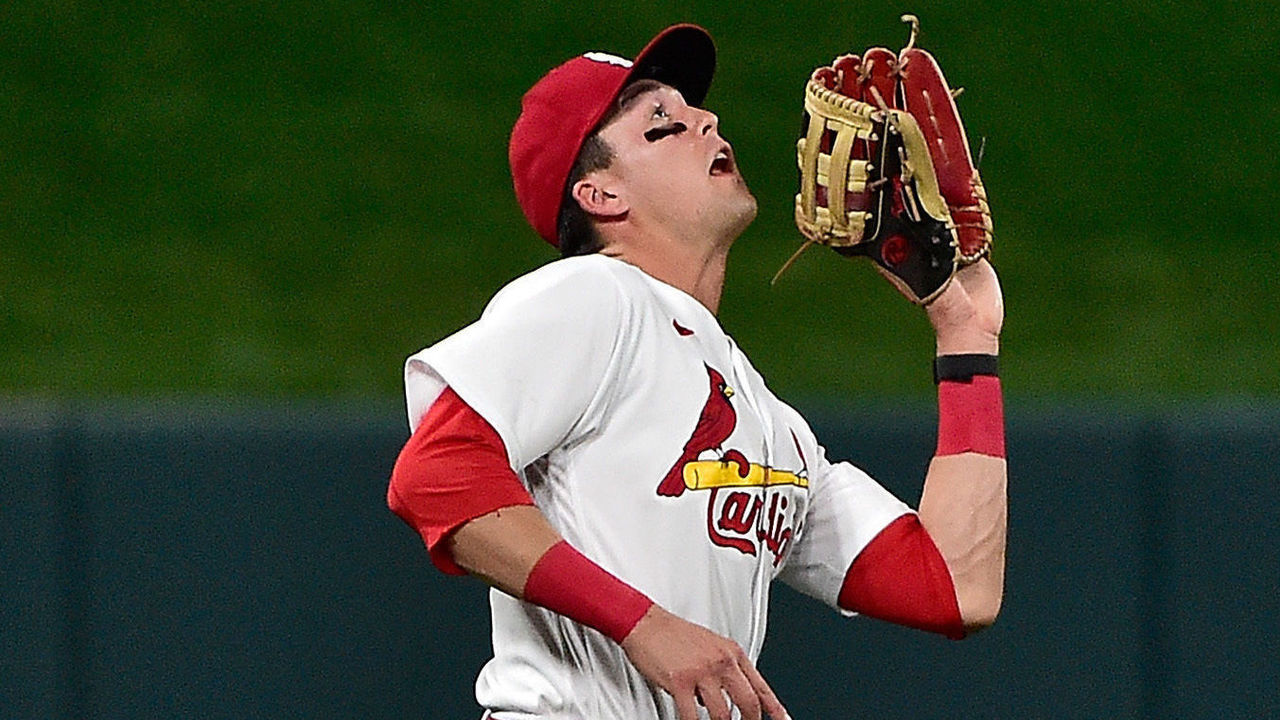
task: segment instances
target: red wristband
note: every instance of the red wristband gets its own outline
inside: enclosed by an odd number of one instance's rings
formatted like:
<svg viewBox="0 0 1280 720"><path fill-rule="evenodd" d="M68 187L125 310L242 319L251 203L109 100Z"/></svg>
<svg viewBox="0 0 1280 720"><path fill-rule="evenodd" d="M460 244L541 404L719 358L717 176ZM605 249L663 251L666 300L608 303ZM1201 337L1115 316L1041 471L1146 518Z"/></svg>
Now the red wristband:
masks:
<svg viewBox="0 0 1280 720"><path fill-rule="evenodd" d="M944 380L938 386L939 421L937 455L942 456L971 452L1002 458L1006 457L1002 394L999 378L987 375L974 375L969 382Z"/></svg>
<svg viewBox="0 0 1280 720"><path fill-rule="evenodd" d="M565 541L560 541L547 550L534 566L525 582L523 600L553 611L601 632L620 644L653 604L652 600L605 570L579 552Z"/></svg>

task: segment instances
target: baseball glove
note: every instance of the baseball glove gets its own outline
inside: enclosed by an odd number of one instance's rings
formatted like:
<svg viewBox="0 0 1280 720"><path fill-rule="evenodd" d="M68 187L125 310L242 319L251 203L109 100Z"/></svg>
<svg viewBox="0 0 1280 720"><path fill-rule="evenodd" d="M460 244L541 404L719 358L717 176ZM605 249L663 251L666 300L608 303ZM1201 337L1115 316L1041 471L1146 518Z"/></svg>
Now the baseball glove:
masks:
<svg viewBox="0 0 1280 720"><path fill-rule="evenodd" d="M907 47L897 54L885 48L870 48L861 55L841 55L829 66L816 68L805 86L805 131L797 146L801 183L795 199L795 220L806 241L778 273L778 277L810 244L824 244L845 255L870 257L907 297L922 305L930 302L944 290L959 267L976 262L989 253L993 237L989 205L953 98L961 91L952 92L932 55L915 47L919 21L912 15L902 16L913 27Z"/></svg>

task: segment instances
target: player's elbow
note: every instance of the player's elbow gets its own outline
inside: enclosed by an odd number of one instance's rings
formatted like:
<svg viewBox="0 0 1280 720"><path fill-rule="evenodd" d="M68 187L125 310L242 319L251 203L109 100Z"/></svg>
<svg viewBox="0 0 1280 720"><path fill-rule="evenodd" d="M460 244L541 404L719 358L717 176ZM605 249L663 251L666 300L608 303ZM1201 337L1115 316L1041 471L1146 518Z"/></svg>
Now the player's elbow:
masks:
<svg viewBox="0 0 1280 720"><path fill-rule="evenodd" d="M961 619L967 634L983 630L993 625L998 617L1002 604L1002 588L987 588L977 592L958 593L959 606Z"/></svg>
<svg viewBox="0 0 1280 720"><path fill-rule="evenodd" d="M963 621L966 633L968 635L984 630L992 626L995 622L998 615L998 608L992 611L963 617Z"/></svg>
<svg viewBox="0 0 1280 720"><path fill-rule="evenodd" d="M387 506L393 513L411 525L415 525L410 505L405 499L413 496L411 481L405 460L405 454L403 450L392 471L388 484L386 499Z"/></svg>

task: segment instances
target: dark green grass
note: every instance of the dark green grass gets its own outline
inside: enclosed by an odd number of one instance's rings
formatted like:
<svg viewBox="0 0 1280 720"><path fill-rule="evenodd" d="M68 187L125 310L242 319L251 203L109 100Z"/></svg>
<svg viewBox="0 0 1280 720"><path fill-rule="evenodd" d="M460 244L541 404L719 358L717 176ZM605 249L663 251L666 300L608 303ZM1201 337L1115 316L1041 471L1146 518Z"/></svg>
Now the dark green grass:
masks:
<svg viewBox="0 0 1280 720"><path fill-rule="evenodd" d="M662 3L616 9L607 19L566 4L478 3L58 4L18 3L0 11L6 30L0 76L0 393L66 396L194 393L260 396L397 395L402 357L474 318L497 286L554 256L524 225L509 187L504 145L522 92L549 67L583 50L601 49L630 54L669 21L694 20L713 30L722 56L710 100L760 201L760 217L735 248L721 319L777 389L789 394L926 395L931 341L925 321L867 267L813 249L771 290L767 280L799 241L790 219L801 84L811 67L842 51L906 41L898 15L908 9L924 18L924 41L966 93L960 100L970 134L989 138L983 168L994 210L1009 315L1004 342L1006 382L1024 396L1129 399L1280 395L1273 209L1278 167L1269 148L1280 131L1280 79L1265 43L1280 23L1265 2L1216 9L1189 3L1026 4L994 1L964 4L872 2L846 8L836 23L829 4Z"/></svg>

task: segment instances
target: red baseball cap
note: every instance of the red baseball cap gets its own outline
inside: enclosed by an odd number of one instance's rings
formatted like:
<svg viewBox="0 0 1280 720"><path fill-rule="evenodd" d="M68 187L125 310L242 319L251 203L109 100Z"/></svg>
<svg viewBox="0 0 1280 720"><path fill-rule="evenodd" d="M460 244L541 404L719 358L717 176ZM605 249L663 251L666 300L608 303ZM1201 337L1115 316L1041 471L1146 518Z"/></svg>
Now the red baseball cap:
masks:
<svg viewBox="0 0 1280 720"><path fill-rule="evenodd" d="M517 200L528 221L545 240L558 248L557 223L561 200L570 170L586 137L595 129L622 89L632 80L655 79L679 90L688 104L701 105L709 89L715 66L715 47L707 31L692 24L678 24L661 31L632 61L607 53L590 52L566 62L547 73L523 96L521 113L514 126L509 145L509 158Z"/></svg>

